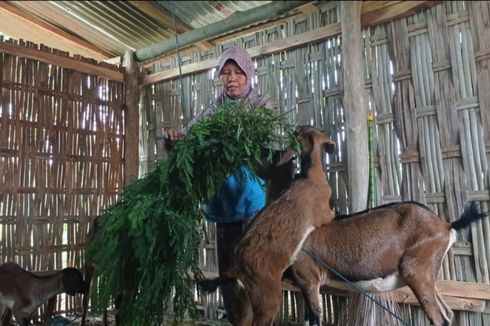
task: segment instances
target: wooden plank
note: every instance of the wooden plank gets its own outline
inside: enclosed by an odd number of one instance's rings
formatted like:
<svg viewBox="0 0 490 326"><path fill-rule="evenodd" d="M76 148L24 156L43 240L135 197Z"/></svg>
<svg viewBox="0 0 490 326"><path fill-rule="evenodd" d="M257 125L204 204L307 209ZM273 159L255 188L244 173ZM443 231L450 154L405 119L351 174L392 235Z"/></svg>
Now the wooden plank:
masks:
<svg viewBox="0 0 490 326"><path fill-rule="evenodd" d="M368 1L363 4L361 21L362 27L367 27L382 24L391 21L400 19L414 14L422 10L430 8L443 2L441 1L401 1L388 3L383 6L379 4L375 6L371 3L376 1Z"/></svg>
<svg viewBox="0 0 490 326"><path fill-rule="evenodd" d="M320 41L341 34L340 23L337 23L308 32L300 34L256 47L248 49L247 50L252 58L257 58L274 53L299 47L305 43ZM140 86L144 86L155 83L178 77L179 75L179 67L151 74L145 75L140 82ZM216 67L218 63L216 59L203 61L189 64L181 67L181 74L185 75L198 72Z"/></svg>
<svg viewBox="0 0 490 326"><path fill-rule="evenodd" d="M450 281L446 280L440 280L437 282L437 286L441 294L448 296L461 297L465 298L474 299L490 300L490 284L471 282Z"/></svg>
<svg viewBox="0 0 490 326"><path fill-rule="evenodd" d="M362 13L364 14L372 12L378 10L403 2L404 1L363 1L362 6Z"/></svg>
<svg viewBox="0 0 490 326"><path fill-rule="evenodd" d="M441 1L368 1L363 3L361 24L363 28L388 21L391 21L401 17L407 16L423 9L431 7L442 2ZM297 13L293 12L288 16L269 22L254 25L236 32L215 38L213 38L207 40L217 44L225 42L230 39L236 39L263 29L270 28L280 25L291 19L304 14L310 14L312 10L312 4L308 3L297 8ZM165 60L172 56L175 56L175 51L171 51L160 56L143 61L142 65L146 67L152 64L156 64ZM191 52L194 48L183 48L180 54ZM389 7L389 10L385 10L384 7ZM378 16L384 20L378 20ZM409 12L404 12L405 9ZM303 43L309 43L307 41Z"/></svg>
<svg viewBox="0 0 490 326"><path fill-rule="evenodd" d="M309 43L321 41L341 34L341 28L340 23L335 23L308 32L289 37L286 39L277 41L262 45L258 47L248 49L252 58L256 58L278 52L293 49ZM151 74L144 76L140 84L142 86L178 77L179 75L179 67ZM217 59L190 64L181 66L182 75L194 73L204 70L211 69L217 65ZM393 7L386 16L390 19L391 15L398 15L403 9L408 10L417 10L409 6L407 8L405 2L397 2L389 7ZM156 60L151 62L154 65L162 60ZM426 1L416 1L420 7L420 2L428 2ZM224 37L218 40L224 42ZM148 66L146 60L143 66ZM362 28L369 25L362 24ZM397 6L403 6L399 9ZM368 19L366 24L370 23ZM162 58L169 58L166 56Z"/></svg>
<svg viewBox="0 0 490 326"><path fill-rule="evenodd" d="M479 311L480 313L485 307L485 301L490 299L490 284L486 284L473 282L466 282L439 280L437 283L437 287L441 295L443 295L452 308L456 307L457 310ZM412 291L406 286L394 291L398 302L401 303L414 304L419 305ZM342 296L346 296L349 292L330 288L323 286L320 292L323 294L329 294ZM284 280L282 283L283 290L292 291L299 291L299 288L288 280ZM207 279L218 277L218 272L203 271L203 276Z"/></svg>
<svg viewBox="0 0 490 326"><path fill-rule="evenodd" d="M4 42L0 42L0 52L35 60L74 70L91 75L101 77L120 82L124 82L124 74L118 71L100 66L84 62L74 58L61 56L43 51L33 48L28 48L11 43Z"/></svg>
<svg viewBox="0 0 490 326"><path fill-rule="evenodd" d="M486 306L486 301L481 299L466 298L453 296L449 296L442 294L442 290L441 293L445 301L452 310L468 311L477 312L483 312ZM420 305L418 301L413 293L408 287L404 287L395 291L395 297L397 302L400 303L414 305Z"/></svg>
<svg viewBox="0 0 490 326"><path fill-rule="evenodd" d="M448 281L440 281L436 284L439 291L450 308L454 310L480 312L484 311L490 292L490 284L486 284L463 282L451 282L454 284L444 284ZM394 295L397 302L400 303L419 306L419 303L412 291L406 286L394 291ZM334 290L329 288L322 288L321 294L332 294L342 296L347 296L349 292L345 291ZM287 288L293 290L299 290L295 287L287 284ZM472 290L476 290L476 295L472 296Z"/></svg>
<svg viewBox="0 0 490 326"><path fill-rule="evenodd" d="M265 21L269 21L271 17L276 17L286 15L290 12L305 4L305 1L290 1L277 3L273 1L262 6L247 10L242 12L238 11L224 19L211 23L200 29L195 29L179 35L179 46L184 47L195 44L197 42L232 33L245 27ZM135 51L135 56L138 61L144 61L169 52L176 51L177 47L177 42L173 39L167 39L161 42L152 44L144 48L139 49Z"/></svg>

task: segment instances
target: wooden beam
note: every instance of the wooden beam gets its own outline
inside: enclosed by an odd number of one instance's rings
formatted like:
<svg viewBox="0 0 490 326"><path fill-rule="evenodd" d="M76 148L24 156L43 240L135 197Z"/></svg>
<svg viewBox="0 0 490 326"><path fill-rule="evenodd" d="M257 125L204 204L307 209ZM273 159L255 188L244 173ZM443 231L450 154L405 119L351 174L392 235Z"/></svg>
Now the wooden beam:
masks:
<svg viewBox="0 0 490 326"><path fill-rule="evenodd" d="M340 23L336 23L291 37L286 39L283 39L256 47L248 49L247 50L252 58L256 58L270 54L301 46L306 43L315 42L319 41L338 35L340 35L341 31ZM151 84L178 77L180 75L178 67L171 69L143 76L141 81L140 86ZM217 58L209 60L193 63L182 66L182 75L186 75L191 73L195 73L212 68L217 66Z"/></svg>
<svg viewBox="0 0 490 326"><path fill-rule="evenodd" d="M316 5L312 3L308 3L308 4L301 6L298 9L299 12L303 14L310 14L316 12L318 9Z"/></svg>
<svg viewBox="0 0 490 326"><path fill-rule="evenodd" d="M386 7L394 5L402 2L404 1L379 1L374 0L370 1L363 1L362 6L362 13L363 15L369 12L382 9Z"/></svg>
<svg viewBox="0 0 490 326"><path fill-rule="evenodd" d="M437 282L437 286L441 294L447 296L461 297L466 298L475 299L490 300L490 284L485 283L467 282L453 281L445 280L441 280Z"/></svg>
<svg viewBox="0 0 490 326"><path fill-rule="evenodd" d="M264 21L270 20L270 17L275 17L283 15L296 8L307 3L307 1L274 1L263 6L252 9L242 12L237 12L227 18L217 22L209 24L205 28L193 30L179 35L179 46L185 47L196 42L201 41L222 35L231 33L244 27ZM136 51L136 57L138 61L142 61L176 50L176 43L174 39L169 39L163 42L154 44L148 47Z"/></svg>
<svg viewBox="0 0 490 326"><path fill-rule="evenodd" d="M147 15L153 19L161 25L171 30L174 30L173 18L156 5L149 1L129 1L130 4ZM202 50L208 50L213 48L216 46L212 42L206 41L200 41L195 43L195 46ZM177 19L175 21L175 28L178 34L187 32L191 30L188 26L182 23Z"/></svg>
<svg viewBox="0 0 490 326"><path fill-rule="evenodd" d="M0 30L4 33L8 35L19 39L30 40L34 33L41 35L45 45L75 54L77 54L101 61L114 57L114 54L105 51L82 39L44 22L40 19L21 10L5 1L0 1ZM18 24L20 20L23 24Z"/></svg>
<svg viewBox="0 0 490 326"><path fill-rule="evenodd" d="M302 46L309 43L319 41L340 35L341 31L340 23L336 23L307 32L282 40L277 41L257 47L247 49L253 58L252 53L257 52L264 56L278 51L282 51ZM365 21L365 24L370 24L374 21L369 18L364 18L365 15L371 15L374 11L388 6L392 7L382 19L390 21L400 16L401 8L406 8L403 10L410 10L410 14L416 8L421 8L420 4L407 6L407 5L415 1L379 1L383 5L377 4L372 4L366 7L363 6L363 11L361 21ZM179 75L179 68L175 68L147 75L142 78L142 86L178 77ZM253 32L278 25L291 18L289 17L272 22L260 25L241 31L240 33L221 37L213 39L214 42L221 43L229 39L249 34ZM217 60L207 60L182 66L182 75L196 73L205 69L209 69L216 66ZM169 52L168 54L153 60L148 60L141 63L145 68L168 59L169 58L175 56L175 52ZM184 53L188 54L192 52L191 47L181 51L181 55ZM425 5L429 6L442 1L422 1L430 4ZM378 3L378 1L367 1L370 3ZM369 26L363 24L362 27Z"/></svg>
<svg viewBox="0 0 490 326"><path fill-rule="evenodd" d="M441 1L366 1L363 2L361 23L363 27L375 26L376 25L403 18L414 14L422 10L430 8L443 2Z"/></svg>
<svg viewBox="0 0 490 326"><path fill-rule="evenodd" d="M226 40L235 39L247 35L254 33L258 31L280 25L284 23L289 20L302 15L306 13L310 13L319 9L312 3L308 3L300 6L294 11L289 13L282 18L275 20L257 24L251 27L245 28L235 32L235 33L217 37L209 39L209 42L214 45L222 43L228 41ZM149 67L154 64L160 62L164 61L170 57L175 56L175 51L170 51L166 53L166 54L140 62L140 66ZM180 50L180 55L185 55L191 53L197 49L193 46L189 46L191 47L186 47Z"/></svg>
<svg viewBox="0 0 490 326"><path fill-rule="evenodd" d="M48 63L91 75L95 75L119 82L124 82L124 76L121 72L108 68L84 62L70 57L66 57L42 51L35 48L29 48L11 43L4 42L0 42L0 52Z"/></svg>
<svg viewBox="0 0 490 326"><path fill-rule="evenodd" d="M212 39L213 42L217 44L225 42L230 39L236 39L248 35L255 33L255 32L278 26L290 20L303 15L303 13L299 12L293 12L290 14L283 18L269 22L258 24L252 27L241 30L236 32L232 35L227 35L220 37ZM297 9L300 10L300 8Z"/></svg>
<svg viewBox="0 0 490 326"><path fill-rule="evenodd" d="M451 309L463 311L485 312L489 310L485 302L490 300L490 284L482 283L467 282L438 280L437 287L444 299ZM412 291L406 286L393 291L395 299L399 304L420 305ZM322 286L319 293L346 297L354 292L340 290ZM283 290L294 291L300 291L296 285L285 279L282 283ZM219 273L203 271L203 276L207 279L217 278Z"/></svg>
<svg viewBox="0 0 490 326"><path fill-rule="evenodd" d="M445 301L451 309L464 311L483 312L487 302L483 299L462 297L453 296L449 296L439 289L439 290ZM407 287L404 287L395 291L395 300L399 303L414 305L420 305L417 299L411 290ZM465 291L464 289L460 289L461 293Z"/></svg>
<svg viewBox="0 0 490 326"><path fill-rule="evenodd" d="M208 40L213 44L219 44L225 42L230 39L239 38L244 35L248 35L252 33L279 25L289 20L303 14L300 11L299 13L294 13L278 20L270 22L259 24L253 27L237 32L232 35L223 36ZM172 51L165 54L161 56L140 62L140 66L146 68L150 67L155 64L162 62L176 55L176 51ZM187 55L196 51L196 47L187 47L183 49L180 49L180 55L183 56ZM302 6L297 9L301 11Z"/></svg>

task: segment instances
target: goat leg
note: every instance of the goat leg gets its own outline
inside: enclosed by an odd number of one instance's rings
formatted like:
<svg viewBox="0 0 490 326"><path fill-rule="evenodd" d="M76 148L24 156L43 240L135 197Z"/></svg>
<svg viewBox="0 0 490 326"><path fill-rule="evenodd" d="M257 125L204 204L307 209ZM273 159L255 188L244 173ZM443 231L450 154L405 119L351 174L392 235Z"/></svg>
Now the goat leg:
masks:
<svg viewBox="0 0 490 326"><path fill-rule="evenodd" d="M16 310L13 314L17 322L20 326L28 326L30 323L30 316L26 316L26 314L21 311Z"/></svg>
<svg viewBox="0 0 490 326"><path fill-rule="evenodd" d="M235 290L237 295L237 305L240 306L240 311L233 316L234 320L232 324L240 326L249 326L253 324L253 318L254 316L251 303L248 294L243 287L238 281L235 286Z"/></svg>
<svg viewBox="0 0 490 326"><path fill-rule="evenodd" d="M10 326L11 324L12 314L11 310L7 307L6 306L2 306L2 304L0 301L0 308L4 308L2 309L0 309L1 325L2 326Z"/></svg>
<svg viewBox="0 0 490 326"><path fill-rule="evenodd" d="M85 265L85 279L87 286L87 290L83 295L83 299L82 303L83 309L82 313L81 326L85 326L86 324L86 319L88 310L88 306L90 298L91 283L95 270L95 266L88 262Z"/></svg>
<svg viewBox="0 0 490 326"><path fill-rule="evenodd" d="M437 291L436 294L439 305L445 310L445 319L449 321L449 323L450 323L453 317L453 313L452 311L446 303L443 298L441 294Z"/></svg>
<svg viewBox="0 0 490 326"><path fill-rule="evenodd" d="M57 301L57 296L54 296L48 300L48 303L45 310L43 322L44 325L49 326L53 316Z"/></svg>
<svg viewBox="0 0 490 326"><path fill-rule="evenodd" d="M282 282L275 282L271 280L267 281L258 282L255 284L247 288L251 299L252 306L254 313L254 326L267 326L272 325L273 321L280 310L282 299ZM265 292L268 296L263 296Z"/></svg>
<svg viewBox="0 0 490 326"><path fill-rule="evenodd" d="M407 278L407 283L417 298L431 323L436 326L449 326L451 321L447 319L446 313L442 311L442 308L437 298L438 294L435 285L435 281L425 280L421 280L420 278L415 281L411 278Z"/></svg>

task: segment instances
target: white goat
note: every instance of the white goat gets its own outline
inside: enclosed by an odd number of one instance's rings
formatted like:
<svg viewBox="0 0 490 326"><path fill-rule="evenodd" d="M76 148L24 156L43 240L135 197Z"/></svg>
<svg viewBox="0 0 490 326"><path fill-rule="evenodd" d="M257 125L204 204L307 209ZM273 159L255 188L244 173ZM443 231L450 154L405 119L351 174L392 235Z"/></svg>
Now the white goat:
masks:
<svg viewBox="0 0 490 326"><path fill-rule="evenodd" d="M237 298L241 299L241 311L237 313L238 325L254 326L270 325L279 311L282 298L282 275L286 268L293 263L303 243L307 237L316 227L329 222L334 218L334 212L330 209L329 200L331 193L322 164L323 144L329 154L333 152L334 144L326 134L310 126L299 128L298 139L302 145L301 164L301 172L286 191L257 215L244 236L237 246L234 265L224 274L229 282L237 282L243 286L237 287ZM216 285L216 279L209 282L201 282L201 286ZM287 157L279 163L288 162L291 157Z"/></svg>
<svg viewBox="0 0 490 326"><path fill-rule="evenodd" d="M318 325L321 313L321 307L319 299L319 291L322 284L346 290L355 290L350 286L337 278L335 274L324 267L328 266L368 292L380 292L393 290L407 284L414 293L429 319L436 326L450 326L453 314L436 288L436 280L444 257L449 249L456 240L457 232L488 215L479 213L475 202L467 206L459 219L451 223L447 223L421 204L414 202L388 204L368 211L337 218L327 225L322 226L313 231L303 245L304 251L300 252L295 263L290 269L294 274L293 280L300 288L315 314Z"/></svg>
<svg viewBox="0 0 490 326"><path fill-rule="evenodd" d="M12 313L19 325L29 325L32 313L43 303L61 293L66 293L73 296L77 293L84 293L87 288L86 284L80 271L74 268L66 268L57 272L42 273L46 275L38 275L25 270L15 263L8 262L0 265L0 314L2 326L9 325Z"/></svg>

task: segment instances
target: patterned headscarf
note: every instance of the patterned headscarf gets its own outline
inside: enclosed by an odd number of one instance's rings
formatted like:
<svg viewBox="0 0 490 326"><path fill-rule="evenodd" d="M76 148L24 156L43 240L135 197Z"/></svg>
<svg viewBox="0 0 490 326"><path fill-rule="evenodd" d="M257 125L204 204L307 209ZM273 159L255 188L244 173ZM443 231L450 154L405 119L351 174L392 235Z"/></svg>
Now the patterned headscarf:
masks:
<svg viewBox="0 0 490 326"><path fill-rule="evenodd" d="M219 69L218 71L220 75L223 67L229 60L233 60L240 68L245 74L247 79L247 91L244 93L247 94L252 87L252 82L254 75L255 69L254 65L250 56L246 50L242 48L237 46L233 46L225 50L222 54L219 59Z"/></svg>
<svg viewBox="0 0 490 326"><path fill-rule="evenodd" d="M272 104L270 100L263 95L261 95L252 87L252 83L255 73L255 66L248 52L244 49L238 46L234 46L225 50L221 55L219 59L219 68L218 72L220 73L223 67L229 60L233 60L243 71L247 78L247 90L240 96L233 98L229 97L224 91L219 95L215 102L216 107L218 107L226 100L245 100L253 106L263 105L272 109Z"/></svg>
<svg viewBox="0 0 490 326"><path fill-rule="evenodd" d="M227 101L243 101L247 103L247 107L252 108L259 106L264 106L272 110L273 106L271 101L268 97L259 94L252 86L252 81L254 77L255 69L254 64L250 56L246 50L236 45L225 50L219 58L219 68L218 72L220 72L228 60L234 60L239 67L240 67L247 77L247 91L243 94L234 98L229 97L224 91L215 99L214 103L204 110L190 121L184 130L187 130L188 128L199 120L207 116L214 114L220 105Z"/></svg>

